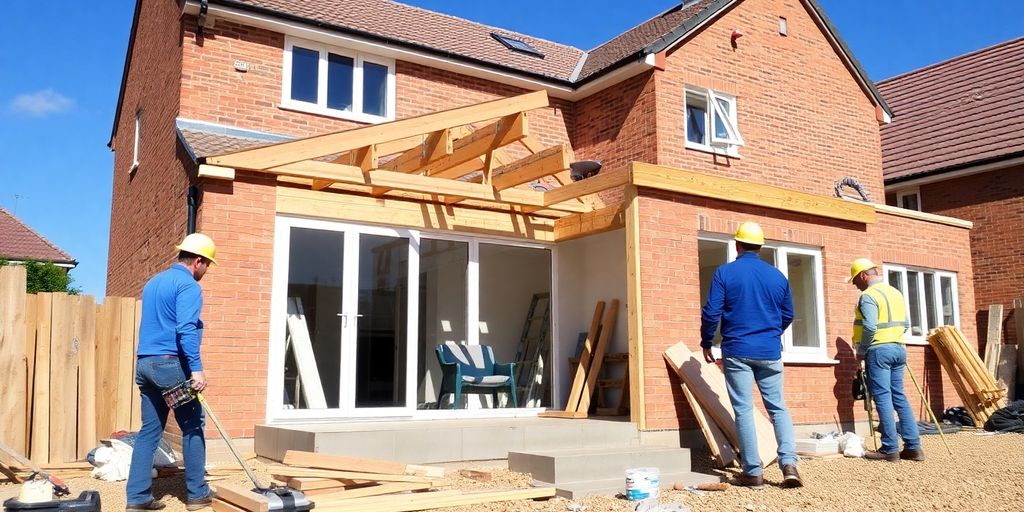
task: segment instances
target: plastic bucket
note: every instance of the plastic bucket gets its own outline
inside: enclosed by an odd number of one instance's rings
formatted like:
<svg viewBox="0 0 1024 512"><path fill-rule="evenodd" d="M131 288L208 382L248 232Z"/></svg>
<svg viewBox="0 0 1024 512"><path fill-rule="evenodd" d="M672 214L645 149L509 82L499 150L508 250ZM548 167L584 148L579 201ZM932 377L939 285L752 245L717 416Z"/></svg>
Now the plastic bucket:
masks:
<svg viewBox="0 0 1024 512"><path fill-rule="evenodd" d="M625 494L627 499L633 501L643 500L658 497L660 490L660 472L658 468L654 467L647 467L645 468L634 468L626 470L626 490Z"/></svg>

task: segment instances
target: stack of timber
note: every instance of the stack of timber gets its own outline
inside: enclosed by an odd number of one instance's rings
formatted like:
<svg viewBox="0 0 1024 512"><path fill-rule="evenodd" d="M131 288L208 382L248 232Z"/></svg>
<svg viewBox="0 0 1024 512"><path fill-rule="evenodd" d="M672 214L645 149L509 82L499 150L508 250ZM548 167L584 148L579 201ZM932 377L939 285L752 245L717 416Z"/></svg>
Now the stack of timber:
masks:
<svg viewBox="0 0 1024 512"><path fill-rule="evenodd" d="M277 484L301 491L314 503L316 511L377 512L396 512L426 510L447 507L527 499L549 498L555 496L554 488L538 488L468 492L443 488L444 469L432 466L410 465L398 462L322 454L288 450L281 464L267 466ZM267 512L268 504L267 499L243 486L222 484L216 485L217 497L213 504L213 510L233 512Z"/></svg>
<svg viewBox="0 0 1024 512"><path fill-rule="evenodd" d="M605 304L602 300L597 303L590 328L584 341L574 376L569 396L564 411L545 411L539 415L543 417L574 418L586 418L590 409L592 397L597 388L600 373L611 338L614 332L619 305L619 300L613 299L605 312ZM602 322L602 312L605 316Z"/></svg>
<svg viewBox="0 0 1024 512"><path fill-rule="evenodd" d="M935 352L942 366L946 371L965 407L979 426L989 419L992 413L1006 405L1007 390L998 384L992 374L987 370L978 354L965 340L961 332L956 327L945 326L930 330L927 340Z"/></svg>
<svg viewBox="0 0 1024 512"><path fill-rule="evenodd" d="M696 419L706 439L717 464L721 467L726 467L737 461L739 445L733 409L728 402L726 385L723 372L714 364L706 362L701 353L693 353L682 343L678 343L667 350L663 355L669 366L675 370L679 378L682 392L694 413ZM767 466L777 458L777 443L774 436L774 427L766 415L755 407L754 412L759 456L763 465Z"/></svg>

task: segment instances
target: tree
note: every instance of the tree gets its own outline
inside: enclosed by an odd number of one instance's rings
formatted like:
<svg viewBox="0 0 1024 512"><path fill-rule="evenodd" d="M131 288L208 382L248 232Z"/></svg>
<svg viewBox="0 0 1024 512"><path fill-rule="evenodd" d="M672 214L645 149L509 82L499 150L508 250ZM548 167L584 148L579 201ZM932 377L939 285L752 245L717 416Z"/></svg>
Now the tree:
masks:
<svg viewBox="0 0 1024 512"><path fill-rule="evenodd" d="M27 276L27 284L26 288L28 293L49 292L65 292L71 295L77 295L81 293L81 288L72 286L73 279L68 272L50 262L42 263L30 260L24 263ZM0 259L0 267L10 263L6 260Z"/></svg>

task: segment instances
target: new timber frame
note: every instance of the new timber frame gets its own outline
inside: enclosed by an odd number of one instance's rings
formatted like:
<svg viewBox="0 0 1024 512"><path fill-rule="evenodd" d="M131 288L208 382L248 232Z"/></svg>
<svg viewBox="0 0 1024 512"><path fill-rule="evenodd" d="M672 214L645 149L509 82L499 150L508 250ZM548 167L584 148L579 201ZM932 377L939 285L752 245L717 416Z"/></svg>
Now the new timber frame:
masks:
<svg viewBox="0 0 1024 512"><path fill-rule="evenodd" d="M645 429L643 330L642 326L639 211L644 189L653 189L865 224L875 222L876 206L757 183L636 162L572 183L568 170L574 156L568 143L544 147L529 133L528 111L550 106L545 90L410 118L207 157L199 161L199 178L234 181L238 172L276 175L276 207L277 213L425 229L496 235L553 243L624 228L626 233L629 340L629 382L632 422ZM605 205L599 193L620 189L616 204Z"/></svg>

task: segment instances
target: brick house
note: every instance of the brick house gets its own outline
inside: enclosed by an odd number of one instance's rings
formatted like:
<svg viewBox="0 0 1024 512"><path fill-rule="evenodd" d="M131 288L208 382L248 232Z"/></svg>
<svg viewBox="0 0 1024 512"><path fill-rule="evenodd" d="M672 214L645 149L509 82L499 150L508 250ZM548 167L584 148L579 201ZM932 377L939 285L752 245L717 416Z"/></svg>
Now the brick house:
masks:
<svg viewBox="0 0 1024 512"><path fill-rule="evenodd" d="M847 391L856 365L849 341L856 288L845 283L851 259L865 255L884 262L894 283L906 289L908 269L922 269L937 279L944 292L933 313L971 333L976 329L968 222L838 196L840 179L853 178L871 197L884 198L879 126L891 120L887 106L814 0L685 1L589 52L384 0L348 1L349 10L318 0L170 1L139 1L110 145L115 153L108 292L136 296L147 278L171 262L171 247L193 226L217 240L220 266L206 276L204 359L218 391L210 397L235 436L254 437L257 425L305 420L436 419L530 416L563 405L572 373L565 364L599 300L621 300L611 351L629 352L630 420L653 439L697 426L662 352L681 340L697 348L702 294L713 269L733 257L728 241L740 221L757 220L767 232L765 257L788 275L796 294L797 321L785 337L787 395L796 422L806 426L865 420ZM516 410L471 402L466 409L452 407L436 397L439 376L433 348L444 341L492 345L498 360L513 360L532 296L551 294L550 363L538 379L544 384ZM530 127L502 150L483 155L443 184L424 171L414 179L385 181L397 166L394 134L420 119L435 124L401 154L429 163L445 138L458 149L487 130L517 130L488 119L526 119ZM601 161L601 173L573 184L564 163L546 176L488 196L475 181L501 178L484 171L537 157L552 148L576 161ZM957 400L932 354L913 345L910 358L926 378L935 408ZM297 377L295 337L305 330L313 348L318 389ZM431 185L476 194L474 201L429 193ZM300 299L305 323L288 324L294 297ZM467 122L466 112L482 109L495 115ZM459 118L458 127L433 123Z"/></svg>
<svg viewBox="0 0 1024 512"><path fill-rule="evenodd" d="M989 305L1004 305L1003 343L1018 343L1013 315L1015 298L1024 297L1024 275L1017 270L1024 250L1018 235L1024 227L1024 129L1020 121L1024 110L1024 36L882 81L879 88L898 116L893 123L882 128L883 164L887 204L973 221L971 243L974 277L975 303L979 340L985 339Z"/></svg>

